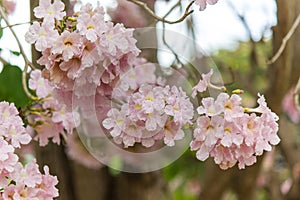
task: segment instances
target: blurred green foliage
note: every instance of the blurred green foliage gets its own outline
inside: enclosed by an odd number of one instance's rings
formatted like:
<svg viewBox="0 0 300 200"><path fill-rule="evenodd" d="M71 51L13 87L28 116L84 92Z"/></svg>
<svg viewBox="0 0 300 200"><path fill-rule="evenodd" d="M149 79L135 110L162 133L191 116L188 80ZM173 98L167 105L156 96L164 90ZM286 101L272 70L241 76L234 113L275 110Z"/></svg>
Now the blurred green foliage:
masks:
<svg viewBox="0 0 300 200"><path fill-rule="evenodd" d="M25 107L29 100L25 93L23 89L22 82L22 72L20 68L19 67L7 64L3 66L3 70L0 74L0 101L3 101L14 102L17 107Z"/></svg>

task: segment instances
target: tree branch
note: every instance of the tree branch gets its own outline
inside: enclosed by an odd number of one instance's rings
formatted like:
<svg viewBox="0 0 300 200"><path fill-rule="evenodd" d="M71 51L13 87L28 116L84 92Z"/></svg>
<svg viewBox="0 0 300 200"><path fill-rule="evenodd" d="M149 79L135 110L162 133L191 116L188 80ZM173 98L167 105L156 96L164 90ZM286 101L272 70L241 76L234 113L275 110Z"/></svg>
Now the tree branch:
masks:
<svg viewBox="0 0 300 200"><path fill-rule="evenodd" d="M178 19L174 21L168 20L164 18L166 17L161 17L155 14L155 12L151 9L150 9L146 3L139 0L126 0L133 3L141 7L146 11L153 17L157 20L162 22L164 23L173 24L181 22L192 13L195 11L190 9L192 5L195 1L191 1L188 6L187 6L183 15L183 16ZM168 13L173 10L176 6L174 6L169 10L166 15L170 14Z"/></svg>
<svg viewBox="0 0 300 200"><path fill-rule="evenodd" d="M282 41L281 45L279 49L273 57L269 60L267 62L268 65L272 64L277 61L280 56L283 52L285 48L287 43L293 35L295 32L300 23L300 13L299 13L291 28L286 35L282 40Z"/></svg>

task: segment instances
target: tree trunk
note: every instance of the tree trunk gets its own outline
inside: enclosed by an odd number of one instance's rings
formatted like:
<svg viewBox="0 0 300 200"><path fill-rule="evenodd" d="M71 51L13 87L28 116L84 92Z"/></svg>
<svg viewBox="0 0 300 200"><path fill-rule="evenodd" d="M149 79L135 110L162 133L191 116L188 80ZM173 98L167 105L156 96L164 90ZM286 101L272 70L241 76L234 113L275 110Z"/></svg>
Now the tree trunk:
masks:
<svg viewBox="0 0 300 200"><path fill-rule="evenodd" d="M271 86L267 97L268 97L270 107L277 113L281 114L281 103L284 96L290 88L296 84L299 78L300 70L299 66L300 60L300 48L299 44L300 36L299 26L288 42L284 51L277 61L270 67L270 77L272 77L270 84ZM296 135L299 134L299 127L289 121L284 115L280 115L280 126L279 135L281 138L280 148L290 168L291 173L300 162L300 148L296 144ZM274 35L273 39L274 53L278 50L282 42L282 40L291 28L294 21L300 12L300 4L299 0L277 0L278 14L278 24L274 29ZM292 189L290 191L284 199L292 200L295 199L299 199L300 195L300 179L294 177Z"/></svg>

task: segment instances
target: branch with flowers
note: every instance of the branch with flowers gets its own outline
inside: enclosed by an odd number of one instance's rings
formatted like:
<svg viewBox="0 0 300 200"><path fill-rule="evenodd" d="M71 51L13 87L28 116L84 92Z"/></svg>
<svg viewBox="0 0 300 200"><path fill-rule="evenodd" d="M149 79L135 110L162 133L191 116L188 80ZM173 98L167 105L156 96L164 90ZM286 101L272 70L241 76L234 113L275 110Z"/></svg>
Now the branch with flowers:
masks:
<svg viewBox="0 0 300 200"><path fill-rule="evenodd" d="M263 95L258 94L257 108L247 108L242 106L242 90L228 90L223 86L216 86L211 82L214 70L201 74L201 80L191 80L197 84L188 92L183 87L169 84L165 78L156 74L158 70L155 64L149 62L140 55L141 51L136 45L136 40L133 36L134 29L126 28L123 24L106 21L104 8L99 5L95 8L90 3L81 6L80 10L71 16L67 16L62 1L40 0L39 6L34 9L34 15L38 20L33 22L25 36L26 41L34 46L42 55L37 63L44 66L43 70L36 69L29 61L5 15L4 10L0 7L0 14L14 35L26 64L23 73L23 84L25 92L31 99L30 103L22 112L22 119L14 105L6 102L0 103L0 128L2 135L0 146L5 153L0 156L0 177L7 182L1 186L0 194L4 199L10 197L18 198L26 190L27 198L53 199L59 195L55 186L58 182L56 178L50 175L48 167L44 168L45 174L40 173L35 160L23 167L14 153L14 148L20 148L20 144L28 144L32 137L39 142L39 146L46 146L50 140L55 143L60 144L62 138L67 143L73 132L91 113L95 112L104 136L116 145L124 149L133 148L138 145L146 150L156 146L170 147L174 146L187 135L186 130L191 130L193 134L190 143L190 151L196 151L197 160L204 161L211 157L220 168L225 170L236 165L241 169L254 164L258 157L280 142L278 135L278 116L268 108L266 101ZM186 8L183 16L174 21L170 21L165 18L180 2L173 6L169 12L162 18L156 15L144 2L136 0L127 0L141 7L157 20L166 23L172 24L181 22L194 11L190 9L193 4L198 5L200 10L204 10L207 4L215 4L218 0L201 0L191 1ZM205 96L210 89L219 91L218 97ZM74 101L79 101L83 107L74 107ZM28 67L31 67L29 79L27 89L27 77ZM96 106L91 106L90 98L95 101ZM199 99L199 105L192 104ZM27 123L26 130L22 120Z"/></svg>

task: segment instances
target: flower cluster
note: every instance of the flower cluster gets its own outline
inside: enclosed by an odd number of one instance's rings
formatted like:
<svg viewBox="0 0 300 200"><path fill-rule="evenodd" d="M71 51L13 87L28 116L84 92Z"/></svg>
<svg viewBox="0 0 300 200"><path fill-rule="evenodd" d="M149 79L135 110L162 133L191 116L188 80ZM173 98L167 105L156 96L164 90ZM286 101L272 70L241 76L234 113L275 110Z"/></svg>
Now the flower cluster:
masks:
<svg viewBox="0 0 300 200"><path fill-rule="evenodd" d="M22 120L18 114L20 113L18 111L12 102L12 105L7 102L0 102L0 138L5 140L8 142L10 142L13 148L20 148L22 143L23 144L28 144L31 140L31 136L27 133Z"/></svg>
<svg viewBox="0 0 300 200"><path fill-rule="evenodd" d="M217 3L219 1L217 0L196 0L195 3L196 4L200 6L199 10L202 11L206 9L207 4L208 4L212 5Z"/></svg>
<svg viewBox="0 0 300 200"><path fill-rule="evenodd" d="M79 118L78 113L74 112L67 112L65 105L58 102L52 95L53 89L49 83L48 80L43 78L40 70L35 70L31 72L29 82L29 88L35 91L37 95L41 102L33 105L30 111L28 118L29 123L34 129L37 133L34 139L39 141L40 146L44 146L48 144L50 137L54 143L60 144L60 135L66 131L69 135L72 133L74 128L79 124Z"/></svg>
<svg viewBox="0 0 300 200"><path fill-rule="evenodd" d="M174 146L174 141L184 138L183 126L191 122L194 113L193 106L186 94L182 89L175 86L171 87L165 85L165 82L162 78L155 75L156 66L142 58L137 58L134 62L132 69L130 70L121 77L119 83L117 83L112 94L113 98L122 102L119 110L116 106L108 111L107 118L103 120L103 126L110 131L110 135L113 137L115 142L119 144L123 143L125 147L133 146L136 143L140 143L147 148L153 146L156 140L164 140L164 143L169 146Z"/></svg>
<svg viewBox="0 0 300 200"><path fill-rule="evenodd" d="M32 161L24 166L19 162L19 158L15 153L15 148L21 148L20 144L28 144L32 139L23 126L22 119L18 116L18 112L14 105L6 102L0 102L0 128L1 132L0 143L0 150L1 154L0 159L0 199L52 199L58 196L58 190L54 187L58 182L56 177L50 175L47 165L44 168L45 174L42 174L39 170L35 160Z"/></svg>
<svg viewBox="0 0 300 200"><path fill-rule="evenodd" d="M202 105L197 108L197 111L199 115L196 122L196 127L193 134L195 139L190 143L191 150L197 151L196 156L198 159L204 161L209 157L213 157L216 164L218 164L223 170L231 167L238 163L238 167L242 169L255 163L256 161L256 156L262 155L263 151L272 151L272 145L276 145L281 141L277 135L278 127L277 121L279 117L267 107L264 96L260 95L257 101L259 106L253 109L245 108L241 107L241 97L236 94L229 95L223 92L218 95L218 98L207 97L202 99Z"/></svg>
<svg viewBox="0 0 300 200"><path fill-rule="evenodd" d="M135 45L136 41L133 37L133 29L127 29L121 24L115 25L111 22L104 20L104 9L99 6L94 9L91 4L87 4L81 7L80 11L71 16L66 16L64 9L64 4L59 0L55 0L52 4L50 0L40 0L39 6L34 9L34 13L37 18L41 18L42 22L34 21L25 36L27 42L34 44L36 49L42 52L42 56L38 61L38 63L45 66L50 76L49 80L58 88L66 91L70 91L74 89L74 81L76 80L77 85L87 89L91 85L95 85L102 88L113 87L113 82L131 64L132 60L139 54L139 50Z"/></svg>

